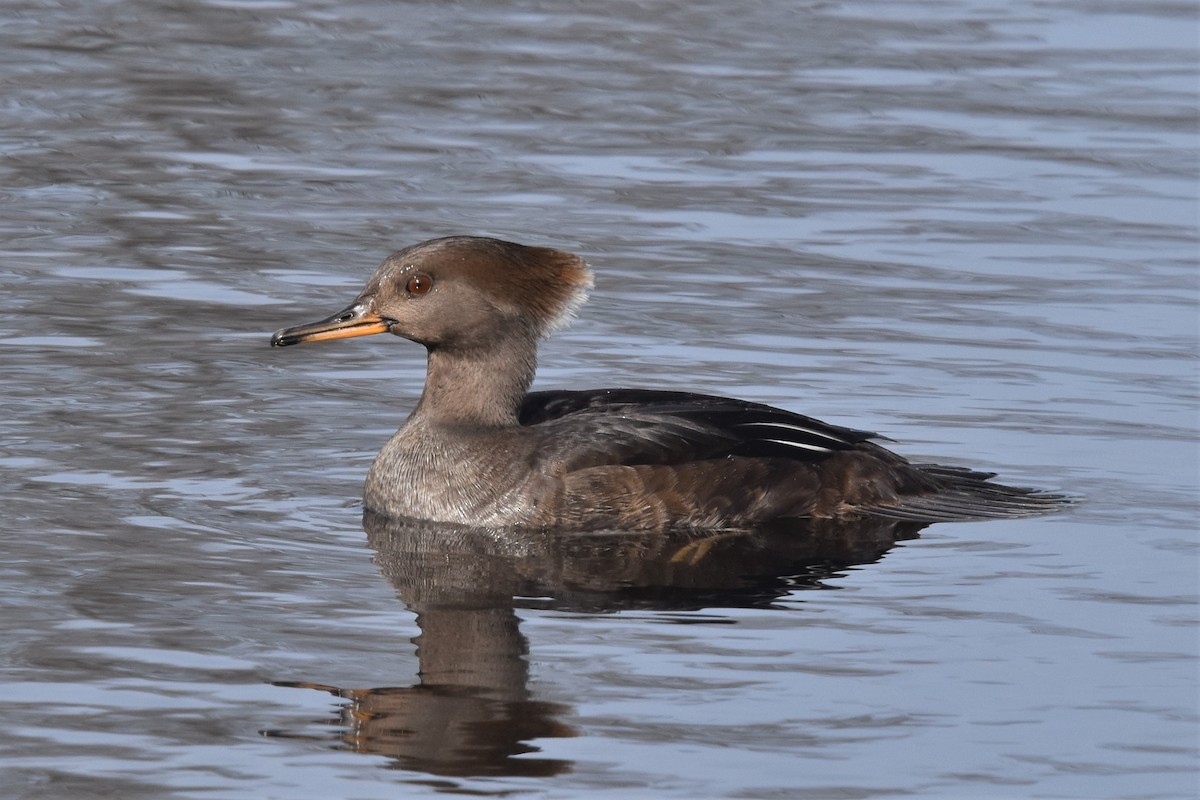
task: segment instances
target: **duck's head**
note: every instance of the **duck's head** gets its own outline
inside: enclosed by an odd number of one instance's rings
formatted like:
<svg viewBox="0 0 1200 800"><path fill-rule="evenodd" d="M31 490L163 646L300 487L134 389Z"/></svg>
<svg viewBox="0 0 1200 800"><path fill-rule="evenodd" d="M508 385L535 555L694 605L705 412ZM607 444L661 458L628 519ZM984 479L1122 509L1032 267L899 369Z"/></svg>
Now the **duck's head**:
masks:
<svg viewBox="0 0 1200 800"><path fill-rule="evenodd" d="M277 331L271 338L272 347L388 332L433 347L486 348L497 340L513 336L530 338L544 337L566 321L583 300L592 284L591 272L581 258L562 251L479 237L457 236L426 241L392 254L380 265L351 306L323 320Z"/></svg>

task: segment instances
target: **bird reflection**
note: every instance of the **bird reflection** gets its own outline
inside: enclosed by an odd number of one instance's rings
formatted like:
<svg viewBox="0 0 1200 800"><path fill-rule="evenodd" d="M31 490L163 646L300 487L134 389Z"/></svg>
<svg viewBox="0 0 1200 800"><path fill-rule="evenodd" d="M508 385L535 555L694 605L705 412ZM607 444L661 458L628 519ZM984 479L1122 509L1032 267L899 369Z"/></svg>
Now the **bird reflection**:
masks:
<svg viewBox="0 0 1200 800"><path fill-rule="evenodd" d="M923 524L867 519L854 521L802 520L754 531L596 532L515 531L456 527L386 517L367 512L363 521L377 566L409 609L417 614L419 679L415 686L350 688L298 682L276 684L323 690L349 702L337 714L334 738L353 751L386 756L399 768L440 776L548 776L570 770L570 762L536 757L533 740L574 736L571 727L561 721L572 709L530 697L527 641L519 629L518 607L597 612L632 610L692 610L709 607L770 607L778 598L797 589L822 587L822 580L847 567L877 561L897 541L916 537ZM304 738L312 735L269 730L265 735Z"/></svg>

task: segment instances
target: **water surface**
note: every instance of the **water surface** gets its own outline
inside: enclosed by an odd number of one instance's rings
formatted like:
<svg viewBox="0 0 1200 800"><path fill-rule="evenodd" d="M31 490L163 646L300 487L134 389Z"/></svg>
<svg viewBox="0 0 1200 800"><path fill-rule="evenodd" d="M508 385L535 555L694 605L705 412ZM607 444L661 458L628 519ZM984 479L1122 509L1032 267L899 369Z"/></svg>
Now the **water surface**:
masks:
<svg viewBox="0 0 1200 800"><path fill-rule="evenodd" d="M539 797L932 797L1185 798L1197 788L1197 213L1196 17L1190 4L1163 2L988 2L688 3L163 2L9 2L0 14L0 280L8 311L0 319L0 467L3 471L0 780L6 798L388 797L445 794ZM771 539L444 539L363 522L358 497L369 460L417 399L424 366L417 346L384 337L270 351L268 332L341 309L390 249L452 232L493 235L580 252L598 272L592 302L543 351L538 387L629 385L713 391L764 401L890 436L902 454L998 470L1008 481L1068 491L1084 499L1072 512L1045 519Z"/></svg>

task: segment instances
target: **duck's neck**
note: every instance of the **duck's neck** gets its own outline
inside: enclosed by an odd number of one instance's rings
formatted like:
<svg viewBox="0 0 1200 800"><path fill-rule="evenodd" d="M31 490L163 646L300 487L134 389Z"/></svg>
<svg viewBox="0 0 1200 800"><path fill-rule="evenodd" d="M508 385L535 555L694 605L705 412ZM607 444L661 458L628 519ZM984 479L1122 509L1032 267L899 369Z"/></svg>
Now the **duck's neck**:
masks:
<svg viewBox="0 0 1200 800"><path fill-rule="evenodd" d="M487 348L458 348L431 346L428 351L427 373L422 397L410 418L410 422L428 425L483 427L509 427L517 425L520 406L533 380L536 368L536 341L530 337L511 336L492 341Z"/></svg>

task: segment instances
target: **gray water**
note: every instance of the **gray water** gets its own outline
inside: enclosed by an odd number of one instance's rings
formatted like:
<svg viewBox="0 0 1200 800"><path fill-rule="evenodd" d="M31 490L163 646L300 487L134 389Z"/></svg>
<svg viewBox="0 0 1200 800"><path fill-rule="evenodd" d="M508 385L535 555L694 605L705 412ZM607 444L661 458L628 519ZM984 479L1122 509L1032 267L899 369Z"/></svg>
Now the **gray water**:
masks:
<svg viewBox="0 0 1200 800"><path fill-rule="evenodd" d="M13 2L0 8L0 483L0 701L0 796L18 798L381 798L450 795L564 798L1185 798L1197 794L1198 168L1196 7L1174 2L511 2ZM389 250L452 232L492 235L579 252L597 269L597 289L572 326L543 348L538 387L651 386L735 394L888 435L904 455L997 470L1010 482L1066 491L1082 498L1070 512L1044 519L930 526L915 538L881 534L680 541L640 537L454 538L363 522L358 496L369 461L420 394L421 348L388 336L271 351L269 332L340 310Z"/></svg>

